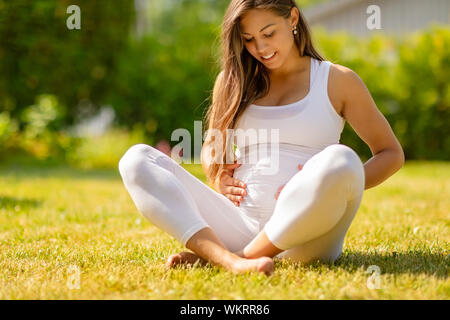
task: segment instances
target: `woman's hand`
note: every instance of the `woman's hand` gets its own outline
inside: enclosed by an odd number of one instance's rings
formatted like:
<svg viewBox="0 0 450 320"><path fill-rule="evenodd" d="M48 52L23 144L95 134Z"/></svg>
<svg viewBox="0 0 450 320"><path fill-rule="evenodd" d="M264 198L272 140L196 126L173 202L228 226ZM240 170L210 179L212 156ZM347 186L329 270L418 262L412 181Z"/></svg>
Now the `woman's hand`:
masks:
<svg viewBox="0 0 450 320"><path fill-rule="evenodd" d="M280 186L275 196L276 199L278 200L279 195L281 191L284 187L286 185L281 185L283 186ZM303 166L304 165L298 165L298 169L301 170L302 170Z"/></svg>
<svg viewBox="0 0 450 320"><path fill-rule="evenodd" d="M229 199L237 206L239 206L239 202L243 200L243 196L247 195L246 187L245 183L237 179L233 178L233 174L235 169L241 166L241 163L237 163L231 164L225 164L223 170L218 179L215 186L216 190L225 195Z"/></svg>

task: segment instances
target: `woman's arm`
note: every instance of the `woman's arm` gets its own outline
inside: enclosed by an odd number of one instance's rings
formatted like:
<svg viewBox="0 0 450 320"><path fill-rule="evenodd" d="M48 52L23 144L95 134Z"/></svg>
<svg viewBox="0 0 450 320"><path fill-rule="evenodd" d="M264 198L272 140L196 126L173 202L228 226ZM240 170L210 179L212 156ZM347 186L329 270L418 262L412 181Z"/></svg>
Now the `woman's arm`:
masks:
<svg viewBox="0 0 450 320"><path fill-rule="evenodd" d="M396 172L403 166L404 162L403 152L400 154L398 150L392 149L385 149L375 154L364 164L365 176L366 178L365 189L371 188L381 183L391 176Z"/></svg>
<svg viewBox="0 0 450 320"><path fill-rule="evenodd" d="M366 182L365 189L373 187L381 183L391 176L402 167L405 161L404 153L402 148L387 120L378 109L367 87L357 74L350 69L339 65L335 74L335 83L342 95L343 107L342 111L343 115L346 120L358 135L369 147L373 155L364 165L366 177Z"/></svg>

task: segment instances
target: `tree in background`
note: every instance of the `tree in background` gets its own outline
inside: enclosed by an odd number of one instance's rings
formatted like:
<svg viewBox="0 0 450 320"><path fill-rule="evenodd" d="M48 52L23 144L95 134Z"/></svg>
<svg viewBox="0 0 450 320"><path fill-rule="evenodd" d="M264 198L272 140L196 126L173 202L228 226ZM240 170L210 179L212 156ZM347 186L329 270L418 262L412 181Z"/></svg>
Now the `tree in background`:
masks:
<svg viewBox="0 0 450 320"><path fill-rule="evenodd" d="M166 0L70 1L24 0L10 1L0 0L0 151L12 145L23 146L33 154L50 155L52 149L67 152L74 161L81 161L101 152L96 145L121 139L120 148L140 139L144 135L150 143L167 140L172 146L179 142L170 141L172 132L178 128L187 128L193 136L195 120L201 120L210 102L210 97L215 78L219 71L219 39L223 14L228 4L229 0ZM441 26L399 39L381 35L365 39L360 39L341 33L330 33L313 30L313 40L326 59L353 69L364 81L378 106L390 123L404 148L407 159L450 159L449 121L450 33L448 26ZM115 125L130 131L130 136L119 130L103 140L72 150L71 137L58 133L83 118L90 115L104 105L110 105L115 111ZM341 142L352 147L365 159L371 156L370 150L347 125L344 130ZM67 6L77 4L81 9L81 30L68 30L66 26ZM109 152L95 163L115 163ZM302 8L325 1L296 1ZM122 150L117 149L114 154L120 154ZM87 155L82 160L80 154Z"/></svg>
<svg viewBox="0 0 450 320"><path fill-rule="evenodd" d="M44 94L54 94L64 109L64 118L61 124L66 125L74 122L79 112L78 106L81 101L91 101L94 106L102 103L111 86L112 74L115 68L118 54L126 48L129 33L134 17L133 2L125 0L113 1L65 0L58 1L36 0L20 0L10 1L0 0L0 111L8 111L11 117L20 120L22 111L35 102L37 96ZM69 30L66 25L66 19L71 15L66 12L68 5L78 5L81 9L81 30Z"/></svg>

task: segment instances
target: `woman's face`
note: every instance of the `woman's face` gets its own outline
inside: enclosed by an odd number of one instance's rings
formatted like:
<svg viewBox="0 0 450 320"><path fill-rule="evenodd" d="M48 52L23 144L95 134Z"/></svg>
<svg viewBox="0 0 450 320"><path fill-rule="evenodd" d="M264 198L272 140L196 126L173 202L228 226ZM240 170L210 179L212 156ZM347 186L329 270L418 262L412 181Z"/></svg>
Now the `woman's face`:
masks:
<svg viewBox="0 0 450 320"><path fill-rule="evenodd" d="M253 57L261 62L269 69L273 70L282 66L286 60L293 52L292 50L298 51L295 45L292 31L298 20L298 11L295 7L291 9L291 17L286 19L275 14L268 10L258 9L253 9L247 12L241 19L241 30L244 43L247 50Z"/></svg>

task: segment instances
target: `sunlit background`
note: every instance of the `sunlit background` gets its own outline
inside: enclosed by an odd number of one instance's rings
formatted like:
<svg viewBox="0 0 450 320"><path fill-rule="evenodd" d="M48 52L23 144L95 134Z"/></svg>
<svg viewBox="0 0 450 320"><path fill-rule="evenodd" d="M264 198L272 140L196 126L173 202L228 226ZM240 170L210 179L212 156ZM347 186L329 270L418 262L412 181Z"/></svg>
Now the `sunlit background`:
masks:
<svg viewBox="0 0 450 320"><path fill-rule="evenodd" d="M119 159L132 144L147 143L169 154L180 141L170 141L174 129L185 128L194 136L194 121L201 121L208 107L215 78L219 71L219 39L221 24L229 0L0 0L0 299L425 299L448 299L450 295L448 272L449 251L450 161L450 37L448 0L296 0L311 27L314 44L327 60L350 68L361 77L402 144L407 161L402 169L380 185L366 191L360 208L346 237L342 257L333 265L316 264L303 266L277 262L275 275L267 279L254 275L241 277L210 267L166 271L163 267L168 255L186 249L171 236L153 225L139 213L124 187L117 168ZM353 147L364 161L372 156L366 144L346 125L340 142ZM206 183L201 164L184 165L193 174ZM67 12L72 4L80 9L79 29L73 11ZM375 289L367 284L376 277L381 285ZM369 273L375 265L379 273Z"/></svg>
<svg viewBox="0 0 450 320"><path fill-rule="evenodd" d="M0 0L0 162L34 160L49 163L62 163L85 168L116 168L118 160L127 148L135 143L144 142L167 152L180 141L171 141L171 133L178 128L186 128L193 134L194 120L201 121L209 103L213 82L219 70L219 39L221 23L228 0L174 0L96 1ZM449 105L450 51L449 2L445 0L422 1L418 0L329 0L298 0L298 4L312 27L314 43L327 60L349 67L364 80L379 108L387 118L404 148L407 159L450 160ZM362 158L371 157L370 149L346 125L341 142L355 148ZM80 29L71 30L65 25L70 15L66 10L72 3L80 7ZM369 28L367 21L377 12L368 10L369 5L378 5L381 29Z"/></svg>

